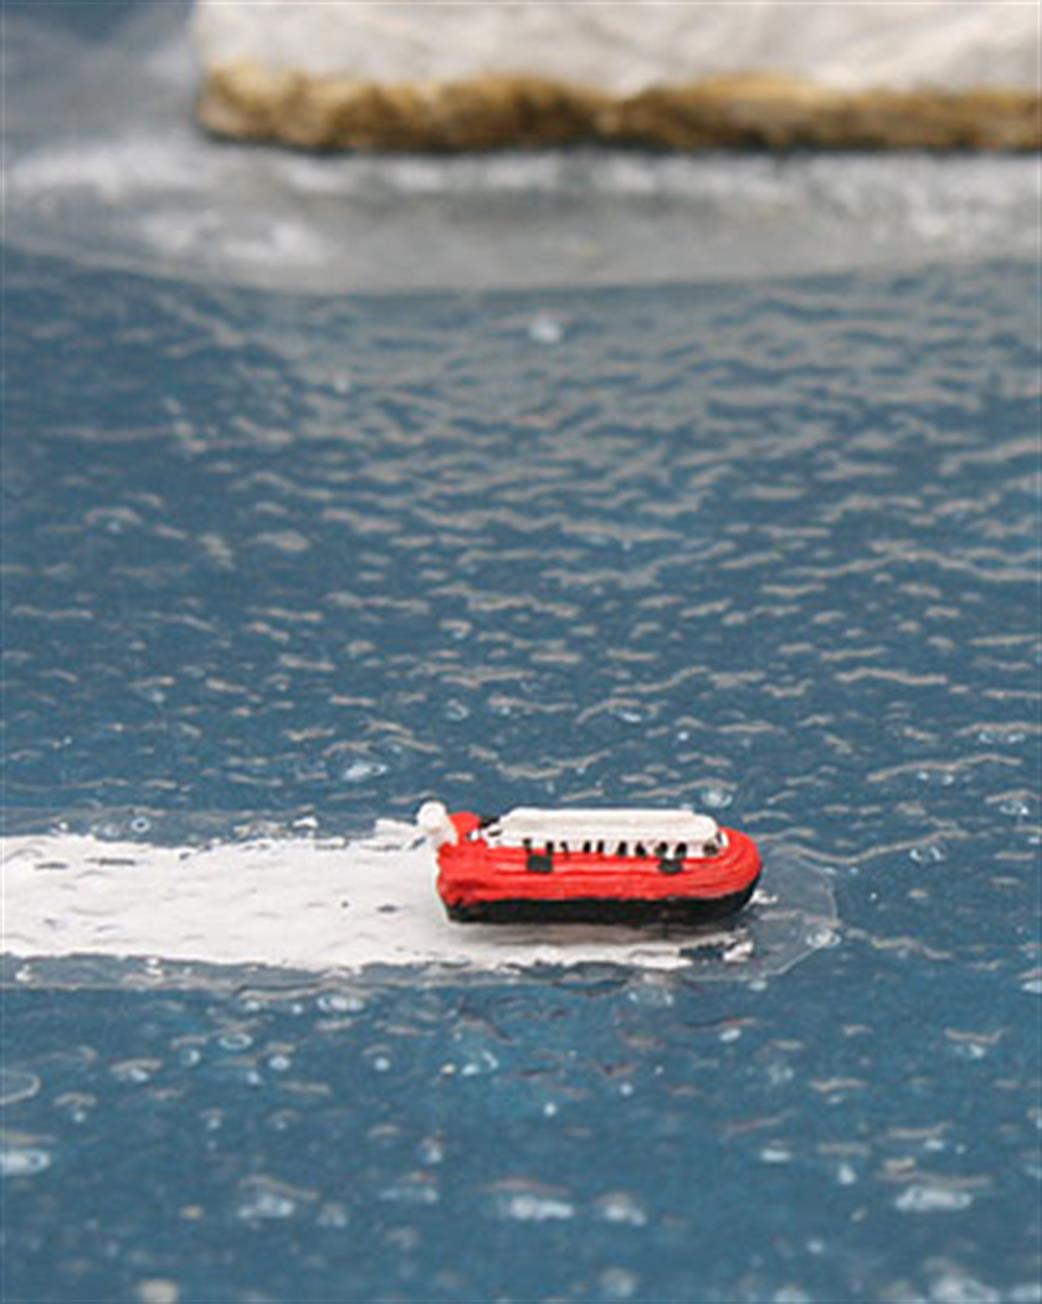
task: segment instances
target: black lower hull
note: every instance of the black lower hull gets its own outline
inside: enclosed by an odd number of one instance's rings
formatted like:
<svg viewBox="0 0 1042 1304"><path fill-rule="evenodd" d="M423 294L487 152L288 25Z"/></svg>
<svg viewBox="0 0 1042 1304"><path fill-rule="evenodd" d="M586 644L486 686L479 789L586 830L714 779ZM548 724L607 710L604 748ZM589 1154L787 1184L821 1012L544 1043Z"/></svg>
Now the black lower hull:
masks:
<svg viewBox="0 0 1042 1304"><path fill-rule="evenodd" d="M589 898L557 900L514 899L467 904L449 904L445 907L451 920L463 923L559 923L631 925L664 924L699 925L734 914L748 903L756 887L756 880L746 888L723 897L703 898L672 897L660 900Z"/></svg>

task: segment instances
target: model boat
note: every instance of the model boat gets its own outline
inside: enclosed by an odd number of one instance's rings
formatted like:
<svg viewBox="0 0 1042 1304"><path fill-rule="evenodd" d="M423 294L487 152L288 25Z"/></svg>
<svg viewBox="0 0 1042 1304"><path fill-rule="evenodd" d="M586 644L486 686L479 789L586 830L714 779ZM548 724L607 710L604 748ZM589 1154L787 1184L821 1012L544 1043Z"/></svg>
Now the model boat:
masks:
<svg viewBox="0 0 1042 1304"><path fill-rule="evenodd" d="M718 825L712 817L686 809L544 809L519 807L497 817L482 817L467 811L451 813L440 802L427 802L418 812L418 824L436 848L438 892L450 918L462 922L613 922L631 924L654 922L697 923L734 913L749 901L761 873L761 858L755 842L742 832Z"/></svg>

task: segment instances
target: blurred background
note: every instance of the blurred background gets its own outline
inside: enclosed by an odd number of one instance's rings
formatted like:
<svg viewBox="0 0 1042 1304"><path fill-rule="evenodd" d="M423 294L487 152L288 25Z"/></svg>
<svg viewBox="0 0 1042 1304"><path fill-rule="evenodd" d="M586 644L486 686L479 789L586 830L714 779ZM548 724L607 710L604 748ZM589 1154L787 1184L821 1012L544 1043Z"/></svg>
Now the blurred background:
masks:
<svg viewBox="0 0 1042 1304"><path fill-rule="evenodd" d="M2 1298L14 1302L667 1301L677 1304L1040 1304L1040 1082L1038 470L1039 332L1038 6L1033 3L838 4L33 4L4 4L3 793L8 884L3 982ZM734 925L732 964L718 947L656 972L640 946L598 935L606 961L582 965L556 940L553 964L405 964L393 930L420 853L372 852L365 899L354 837L432 797L478 812L528 805L693 805L752 835L765 851L764 895ZM383 951L380 963L352 965L355 938Z"/></svg>
<svg viewBox="0 0 1042 1304"><path fill-rule="evenodd" d="M912 4L475 5L397 4L136 5L101 1L90 5L6 6L7 238L34 249L71 250L108 263L282 288L359 289L650 283L968 259L996 250L1032 257L1038 197L1038 15L1033 5L990 0ZM236 147L200 131L200 118L217 134L297 145L295 150ZM329 153L354 143L363 153Z"/></svg>

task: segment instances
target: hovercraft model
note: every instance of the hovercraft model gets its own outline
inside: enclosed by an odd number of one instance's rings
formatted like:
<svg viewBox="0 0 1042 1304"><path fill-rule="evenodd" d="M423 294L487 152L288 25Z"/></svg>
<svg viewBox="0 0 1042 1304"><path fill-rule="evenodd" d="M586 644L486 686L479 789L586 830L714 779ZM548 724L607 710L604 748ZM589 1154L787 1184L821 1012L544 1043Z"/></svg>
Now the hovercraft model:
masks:
<svg viewBox="0 0 1042 1304"><path fill-rule="evenodd" d="M438 861L437 889L450 918L459 922L698 923L732 914L749 902L761 873L761 858L755 842L743 833L719 826L713 818L685 809L543 809L519 807L497 817L481 817L469 812L450 813L440 802L426 802L418 812L417 823L435 847Z"/></svg>

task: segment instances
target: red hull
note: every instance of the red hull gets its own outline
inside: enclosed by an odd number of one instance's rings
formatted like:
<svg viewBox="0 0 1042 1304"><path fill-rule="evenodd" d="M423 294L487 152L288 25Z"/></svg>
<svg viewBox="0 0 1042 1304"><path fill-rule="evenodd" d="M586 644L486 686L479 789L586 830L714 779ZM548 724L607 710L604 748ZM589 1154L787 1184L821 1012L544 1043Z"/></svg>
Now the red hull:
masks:
<svg viewBox="0 0 1042 1304"><path fill-rule="evenodd" d="M652 854L641 857L557 850L552 857L534 856L519 847L491 847L480 835L480 819L469 812L451 815L459 840L438 847L438 891L451 917L461 920L502 921L548 919L580 921L604 919L637 922L659 918L693 919L717 917L740 908L750 897L761 872L761 858L755 843L745 834L725 828L727 845L716 855L665 861Z"/></svg>

